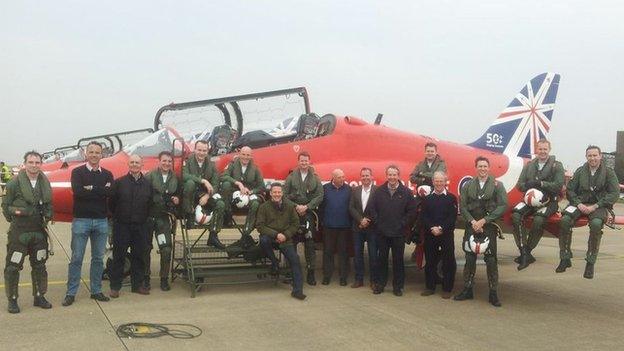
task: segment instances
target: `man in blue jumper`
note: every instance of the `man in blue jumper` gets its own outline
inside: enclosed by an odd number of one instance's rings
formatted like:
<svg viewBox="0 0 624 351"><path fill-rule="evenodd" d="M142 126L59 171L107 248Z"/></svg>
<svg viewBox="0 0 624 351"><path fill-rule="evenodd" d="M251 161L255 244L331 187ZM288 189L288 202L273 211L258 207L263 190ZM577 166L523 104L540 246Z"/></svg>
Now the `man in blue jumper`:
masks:
<svg viewBox="0 0 624 351"><path fill-rule="evenodd" d="M323 285L328 285L334 270L334 255L337 253L339 257L339 264L340 286L346 286L349 267L349 258L347 254L347 240L350 233L351 221L349 211L349 204L351 193L351 189L345 182L345 176L343 171L339 169L335 169L332 173L332 181L323 186L324 196L322 207L324 252L323 255Z"/></svg>

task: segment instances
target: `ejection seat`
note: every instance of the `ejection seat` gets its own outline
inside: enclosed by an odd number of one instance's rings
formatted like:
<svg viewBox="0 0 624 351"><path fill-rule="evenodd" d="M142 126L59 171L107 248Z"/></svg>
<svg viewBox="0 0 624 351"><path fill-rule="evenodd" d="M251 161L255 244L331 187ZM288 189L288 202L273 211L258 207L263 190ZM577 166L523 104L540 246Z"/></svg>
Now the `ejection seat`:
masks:
<svg viewBox="0 0 624 351"><path fill-rule="evenodd" d="M211 134L209 140L210 148L210 156L218 156L223 155L228 153L232 150L232 146L237 138L237 131L228 125L221 125L214 128Z"/></svg>
<svg viewBox="0 0 624 351"><path fill-rule="evenodd" d="M294 140L296 141L301 140L305 140L315 138L317 134L320 119L319 116L313 113L308 114L304 114L300 116L298 121L297 128L297 134Z"/></svg>

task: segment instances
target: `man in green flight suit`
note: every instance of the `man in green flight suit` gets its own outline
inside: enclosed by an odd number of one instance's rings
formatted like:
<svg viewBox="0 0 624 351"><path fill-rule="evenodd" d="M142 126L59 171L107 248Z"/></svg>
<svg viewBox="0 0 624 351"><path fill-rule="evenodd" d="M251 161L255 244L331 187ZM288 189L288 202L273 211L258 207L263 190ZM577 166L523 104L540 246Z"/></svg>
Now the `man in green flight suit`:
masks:
<svg viewBox="0 0 624 351"><path fill-rule="evenodd" d="M34 151L29 151L24 156L24 169L7 184L7 192L2 201L2 213L10 224L8 236L6 262L4 272L5 289L8 300L8 312L13 313L19 313L20 309L17 303L18 294L19 272L23 267L24 257L28 254L31 266L32 286L34 301L34 305L46 309L53 308L44 296L47 291L48 276L45 264L48 257L48 236L46 230L47 223L52 219L52 192L50 184L47 178L40 170L42 162L42 156Z"/></svg>
<svg viewBox="0 0 624 351"><path fill-rule="evenodd" d="M203 207L209 207L213 213L211 220L208 224L210 233L209 232L208 244L222 250L226 247L219 241L218 234L222 228L225 205L221 195L218 193L219 189L220 176L213 161L207 156L210 148L208 141L202 140L198 140L195 144L195 148L194 152L186 161L183 167L183 195L182 204L183 210L187 218L187 226L191 227L195 224L194 207L197 203Z"/></svg>
<svg viewBox="0 0 624 351"><path fill-rule="evenodd" d="M465 287L462 292L453 298L459 301L473 298L474 277L476 270L477 254L483 254L486 265L489 289L489 302L496 307L501 306L497 293L498 285L498 274L496 241L498 228L494 222L502 217L507 207L507 194L503 184L489 174L489 160L482 156L478 156L475 161L475 166L477 170L477 176L466 183L460 190L461 197L460 201L461 205L460 210L466 227L462 243L462 248L466 255L463 275Z"/></svg>
<svg viewBox="0 0 624 351"><path fill-rule="evenodd" d="M252 150L249 146L245 146L240 149L237 157L226 168L222 176L221 191L225 201L225 218L230 218L232 214L233 196L234 191L238 190L242 196L248 196L249 200L247 205L248 211L241 239L241 243L253 244L250 234L253 230L255 225L257 210L264 198L266 191L265 183L260 170L253 161Z"/></svg>
<svg viewBox="0 0 624 351"><path fill-rule="evenodd" d="M619 199L619 187L617 178L614 171L601 162L602 156L599 146L589 145L586 150L586 156L587 162L576 170L567 187L567 197L569 204L565 209L561 218L559 242L560 250L560 265L555 269L557 273L565 272L571 265L572 254L570 249L572 229L577 219L582 216L587 216L590 230L586 257L586 265L583 277L592 280L594 273L594 266L599 250L603 227L607 220L614 203Z"/></svg>
<svg viewBox="0 0 624 351"><path fill-rule="evenodd" d="M564 169L562 163L556 160L555 156L550 155L551 146L549 140L542 139L537 142L537 156L523 167L516 186L520 191L524 193L531 189L536 189L542 192L547 200L543 207L534 207L524 202L517 203L512 212L514 238L520 254L516 262L520 265L516 268L520 271L536 261L531 252L538 244L543 234L544 227L548 218L558 211L559 194L561 193L564 181ZM525 217L533 215L531 230L527 232L523 224Z"/></svg>
<svg viewBox="0 0 624 351"><path fill-rule="evenodd" d="M153 192L152 205L150 209L150 216L148 220L152 229L150 229L157 242L160 254L160 286L161 290L166 291L170 290L170 286L168 282L168 276L170 271L172 247L172 219L175 220L176 207L179 203L178 191L179 182L172 170L173 160L173 156L171 152L167 151L163 151L158 155L159 163L158 168L150 172L146 176L146 180L152 184ZM148 250L146 250L146 275L144 281L145 288L150 288L151 242L152 241L150 237L150 245Z"/></svg>
<svg viewBox="0 0 624 351"><path fill-rule="evenodd" d="M298 233L294 236L295 248L298 243L303 242L304 246L307 274L307 283L310 285L316 285L315 272L315 264L316 260L315 245L313 235L316 231L317 221L317 214L313 211L317 210L323 199L323 188L320 179L316 174L313 167L310 166L311 155L306 151L303 151L298 154L298 167L289 174L286 179L284 189L284 200L295 205L295 208L300 220L300 227Z"/></svg>
<svg viewBox="0 0 624 351"><path fill-rule="evenodd" d="M441 158L437 152L437 145L432 142L425 143L425 159L417 164L410 175L410 182L417 187L424 185L434 186L432 180L434 172L441 172L446 173L447 169L445 161Z"/></svg>
<svg viewBox="0 0 624 351"><path fill-rule="evenodd" d="M426 193L421 193L419 188L422 186L428 186L432 191L433 187L433 182L432 177L435 172L440 172L447 173L447 169L445 161L438 155L437 146L434 142L427 142L425 145L425 158L415 166L410 175L410 183L415 186L417 195L416 200L417 212L420 212L420 204L424 196L429 195ZM412 227L411 238L411 242L415 243L416 245L412 254L412 259L415 259L421 243L422 224L418 218ZM441 282L442 280L436 272L436 281Z"/></svg>

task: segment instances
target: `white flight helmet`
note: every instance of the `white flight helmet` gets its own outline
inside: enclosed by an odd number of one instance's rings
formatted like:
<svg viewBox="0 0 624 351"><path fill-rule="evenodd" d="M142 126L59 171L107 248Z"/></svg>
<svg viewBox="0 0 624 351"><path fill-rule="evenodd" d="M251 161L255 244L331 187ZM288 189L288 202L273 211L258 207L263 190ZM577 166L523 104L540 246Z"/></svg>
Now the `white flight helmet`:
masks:
<svg viewBox="0 0 624 351"><path fill-rule="evenodd" d="M475 239L475 235L471 235L469 239L465 244L467 250L465 251L470 251L478 255L479 254L484 254L487 249L488 249L490 240L486 237L482 239Z"/></svg>
<svg viewBox="0 0 624 351"><path fill-rule="evenodd" d="M429 195L432 191L432 187L428 185L422 185L417 188L417 192L418 196L423 198Z"/></svg>
<svg viewBox="0 0 624 351"><path fill-rule="evenodd" d="M524 197L524 201L527 205L538 208L545 206L549 201L550 199L546 196L545 196L543 192L537 189L533 188L531 188L526 192Z"/></svg>
<svg viewBox="0 0 624 351"><path fill-rule="evenodd" d="M197 205L195 209L195 219L196 223L202 225L206 224L211 220L212 216L212 212L208 213L205 213L200 205Z"/></svg>
<svg viewBox="0 0 624 351"><path fill-rule="evenodd" d="M239 191L235 191L233 194L232 199L232 203L237 206L237 207L242 209L248 205L250 200L250 196L248 195L244 195Z"/></svg>

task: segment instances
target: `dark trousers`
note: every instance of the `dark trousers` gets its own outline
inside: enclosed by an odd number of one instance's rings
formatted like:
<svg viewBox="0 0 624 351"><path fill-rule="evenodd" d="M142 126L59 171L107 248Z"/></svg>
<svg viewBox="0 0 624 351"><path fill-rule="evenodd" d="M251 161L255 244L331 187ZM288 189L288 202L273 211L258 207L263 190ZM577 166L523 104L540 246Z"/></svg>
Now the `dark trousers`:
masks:
<svg viewBox="0 0 624 351"><path fill-rule="evenodd" d="M378 266L379 264L377 242L377 236L375 232L371 230L363 230L354 232L354 259L355 281L363 281L364 273L364 243L367 242L369 264L370 282L375 283L379 281L377 274L379 269Z"/></svg>
<svg viewBox="0 0 624 351"><path fill-rule="evenodd" d="M435 290L437 280L439 279L437 270L440 260L442 263L442 290L450 293L453 289L457 266L454 251L454 240L453 233L445 233L437 237L427 232L424 239L424 246L426 263L425 268L425 274L426 288L430 290Z"/></svg>
<svg viewBox="0 0 624 351"><path fill-rule="evenodd" d="M341 280L346 280L349 272L349 258L347 252L347 238L350 233L351 228L323 228L323 242L324 246L323 253L323 273L324 279L331 279L334 269L334 255L338 253L339 261L339 275Z"/></svg>
<svg viewBox="0 0 624 351"><path fill-rule="evenodd" d="M113 260L110 275L110 284L111 290L120 290L122 285L124 266L126 255L129 247L131 251L130 259L131 263L131 282L133 290L138 289L143 283L145 272L145 252L149 249L148 238L151 234L147 223L135 224L129 224L116 222L113 228Z"/></svg>
<svg viewBox="0 0 624 351"><path fill-rule="evenodd" d="M405 277L404 266L404 257L405 241L403 236L397 236L389 237L380 234L378 237L379 259L379 284L382 288L386 286L388 279L388 260L390 249L392 250L393 288L394 290L403 289Z"/></svg>
<svg viewBox="0 0 624 351"><path fill-rule="evenodd" d="M259 243L262 249L271 262L274 267L277 267L279 263L274 252L274 248L279 247L279 249L285 257L292 271L292 291L296 293L303 291L303 279L300 261L294 245L279 245L270 237L266 235L260 235L259 239Z"/></svg>

